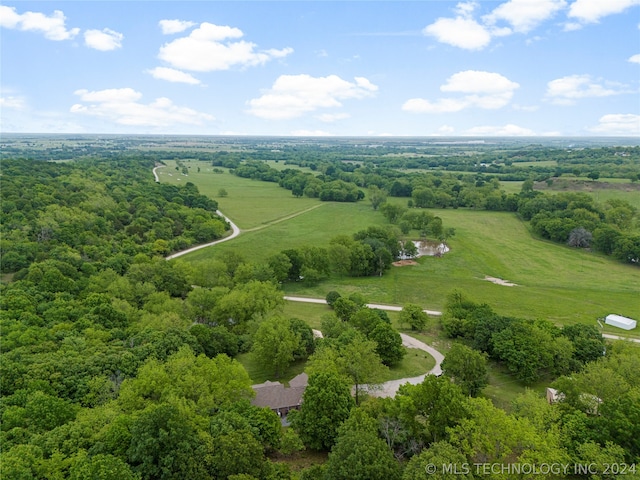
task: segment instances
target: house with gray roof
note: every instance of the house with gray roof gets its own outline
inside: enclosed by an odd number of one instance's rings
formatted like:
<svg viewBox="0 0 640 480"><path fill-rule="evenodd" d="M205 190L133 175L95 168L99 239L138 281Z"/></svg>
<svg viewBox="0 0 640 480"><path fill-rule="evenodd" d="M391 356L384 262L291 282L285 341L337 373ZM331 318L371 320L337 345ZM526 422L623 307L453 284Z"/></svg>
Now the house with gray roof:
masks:
<svg viewBox="0 0 640 480"><path fill-rule="evenodd" d="M262 407L268 407L280 416L284 417L292 409L299 409L302 402L302 398L308 382L308 377L306 373L302 373L294 378L289 382L289 387L285 387L282 383L269 381L252 386L256 394L251 403L255 406Z"/></svg>

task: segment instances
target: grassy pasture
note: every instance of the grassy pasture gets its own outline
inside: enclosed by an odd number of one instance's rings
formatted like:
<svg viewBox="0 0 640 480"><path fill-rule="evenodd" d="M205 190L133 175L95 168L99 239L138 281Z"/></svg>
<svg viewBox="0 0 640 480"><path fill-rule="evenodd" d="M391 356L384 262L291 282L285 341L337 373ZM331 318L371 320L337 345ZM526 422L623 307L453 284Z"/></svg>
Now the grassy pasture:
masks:
<svg viewBox="0 0 640 480"><path fill-rule="evenodd" d="M190 161L184 163L189 169L189 176L184 176L175 169L175 162L167 162L167 167L156 170L161 182L171 183L179 185L189 181L197 185L201 193L217 200L219 204L219 208L242 229L254 228L304 210L320 203L318 199L296 198L292 196L291 192L278 186L277 183L241 178L229 173L227 169L220 168L224 173L213 173L213 168L209 162ZM226 197L221 197L217 194L222 187L229 193ZM200 166L200 173L196 170Z"/></svg>
<svg viewBox="0 0 640 480"><path fill-rule="evenodd" d="M539 161L513 162L514 166L521 167L553 167L557 166L557 160L541 160Z"/></svg>
<svg viewBox="0 0 640 480"><path fill-rule="evenodd" d="M533 238L523 223L510 213L460 210L435 210L447 226L454 226L457 235L449 241L451 251L441 258L423 257L416 266L394 267L381 278L334 278L315 287L293 284L284 285L286 292L312 296L324 296L330 289L345 292L359 291L372 301L400 305L411 302L433 309L442 309L448 293L455 289L461 290L477 301L486 302L501 314L532 318L547 318L559 323L592 322L608 313L626 311L621 314L635 318L640 317L640 275L636 267L619 263L602 256ZM483 280L485 276L497 277L516 283L518 287L506 287Z"/></svg>
<svg viewBox="0 0 640 480"><path fill-rule="evenodd" d="M586 193L595 199L596 202L603 203L610 199L617 199L626 201L636 208L640 209L640 186L632 183L627 179L613 178L601 179L596 182L593 182L585 178L579 179L560 178L554 179L554 183L550 188L543 184L536 185L535 189L539 189L547 193L555 193L571 191Z"/></svg>
<svg viewBox="0 0 640 480"><path fill-rule="evenodd" d="M504 190L507 194L515 193L519 193L521 191L522 187L523 181L507 181L501 180L500 183L500 189Z"/></svg>
<svg viewBox="0 0 640 480"><path fill-rule="evenodd" d="M511 213L445 209L431 211L442 218L445 225L456 228L456 235L449 242L451 251L441 258L423 257L416 266L394 267L382 277L356 278L335 276L315 286L300 284L284 284L284 292L323 298L330 289L346 294L356 291L361 292L372 302L400 305L411 302L428 308L442 310L449 293L455 289L462 290L474 300L488 303L500 314L531 318L546 318L561 324L578 322L593 323L595 319L614 312L633 318L640 318L640 273L637 267L623 264L600 255L534 238L525 225ZM366 200L356 204L323 202L292 197L289 192L274 184L243 179L227 174L213 174L202 169L201 175L191 173L188 178L199 186L202 192L210 194L223 185L230 195L221 202L221 209L233 217L232 211L244 216L245 224L240 223L241 228L263 225L251 210L264 209L264 223L316 205L320 206L282 222L271 224L259 230L244 233L236 239L209 249L203 249L181 258L196 265L201 261L231 250L241 253L248 261L258 261L283 249L309 245L325 246L334 235L352 233L372 225L385 225L387 220L378 212L374 212ZM518 287L506 287L483 280L485 276L497 277L516 283ZM253 202L264 202L252 208Z"/></svg>
<svg viewBox="0 0 640 480"><path fill-rule="evenodd" d="M268 256L286 249L309 245L328 246L330 239L340 234L351 234L366 228L371 225L385 225L387 220L378 212L374 212L368 203L361 202L355 204L324 202L317 201L318 208L307 211L293 218L277 223L272 224L262 229L244 233L232 241L221 244L213 249L203 249L183 257L185 260L196 263L227 251L235 251L241 254L249 261L259 261ZM291 198L290 201L295 202L299 199Z"/></svg>

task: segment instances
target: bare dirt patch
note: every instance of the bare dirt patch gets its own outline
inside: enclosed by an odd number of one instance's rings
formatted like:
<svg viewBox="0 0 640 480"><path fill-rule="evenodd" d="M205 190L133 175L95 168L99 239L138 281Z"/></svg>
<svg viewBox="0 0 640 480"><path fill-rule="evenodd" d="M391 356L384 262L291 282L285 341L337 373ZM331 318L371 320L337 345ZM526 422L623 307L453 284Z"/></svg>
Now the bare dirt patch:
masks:
<svg viewBox="0 0 640 480"><path fill-rule="evenodd" d="M393 262L392 265L398 267L406 266L411 265L418 265L418 263L414 260L398 260L400 261Z"/></svg>
<svg viewBox="0 0 640 480"><path fill-rule="evenodd" d="M507 286L509 287L518 286L517 284L498 278L495 277L485 276L484 279L498 285Z"/></svg>

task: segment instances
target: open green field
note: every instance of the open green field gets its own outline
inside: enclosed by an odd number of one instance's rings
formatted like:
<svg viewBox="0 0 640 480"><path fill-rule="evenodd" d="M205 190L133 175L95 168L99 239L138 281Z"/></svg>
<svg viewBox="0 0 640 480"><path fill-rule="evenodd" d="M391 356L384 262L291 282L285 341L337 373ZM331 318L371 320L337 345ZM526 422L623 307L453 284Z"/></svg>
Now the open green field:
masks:
<svg viewBox="0 0 640 480"><path fill-rule="evenodd" d="M521 191L522 187L523 181L507 181L501 180L500 183L500 188L509 194L514 193L518 193Z"/></svg>
<svg viewBox="0 0 640 480"><path fill-rule="evenodd" d="M228 169L220 168L225 173L214 173L213 168L209 162L190 161L184 163L189 169L189 175L185 176L175 170L175 162L167 162L167 167L161 168L157 170L161 182L171 183L179 185L189 181L197 185L200 192L218 201L220 209L242 229L251 229L296 213L320 204L319 200L304 197L296 198L287 190L280 187L275 183L241 178L229 173ZM217 194L222 187L229 193L226 197L221 197ZM200 173L196 170L200 166Z"/></svg>
<svg viewBox="0 0 640 480"><path fill-rule="evenodd" d="M540 161L517 162L514 162L514 166L523 167L527 167L531 166L536 167L553 167L557 166L557 160L542 160Z"/></svg>
<svg viewBox="0 0 640 480"><path fill-rule="evenodd" d="M633 318L640 318L640 272L637 267L623 264L600 255L534 238L525 225L512 213L445 209L431 211L441 217L446 227L455 227L456 235L448 242L452 250L441 258L422 257L415 266L394 267L382 277L355 278L347 277L333 277L315 286L300 284L284 284L285 293L323 298L332 289L348 294L355 291L361 292L372 302L400 305L411 302L430 309L442 310L449 292L457 288L476 301L489 303L499 314L531 318L547 318L560 324L577 322L592 323L609 313L616 313ZM204 172L188 176L204 192L216 191L223 183L230 193L219 206L225 212L245 213L246 224L241 227L265 225L251 211L250 204L260 198L265 202L259 206L266 222L318 205L319 207L258 230L244 233L238 238L209 249L203 249L183 257L185 261L195 264L230 250L240 253L249 261L258 261L283 249L308 245L326 246L332 237L339 234L349 234L372 225L385 225L387 220L378 212L374 212L366 200L356 204L325 202L291 197L290 193L274 184L239 178L231 175ZM485 280L485 276L496 277L518 284L515 288L497 285Z"/></svg>
<svg viewBox="0 0 640 480"><path fill-rule="evenodd" d="M442 217L445 225L456 228L456 236L449 241L451 251L441 258L425 257L418 260L418 265L393 268L382 277L370 278L334 278L315 287L293 284L284 285L287 293L324 297L328 291L361 292L373 302L401 305L410 302L417 303L427 308L441 310L449 292L458 288L476 301L486 302L501 314L533 318L547 318L560 323L584 322L591 323L613 311L634 318L640 317L640 274L637 267L622 264L596 254L533 238L526 226L511 213L460 210L435 210L434 213ZM515 287L497 285L485 280L485 276L500 278L519 285Z"/></svg>
<svg viewBox="0 0 640 480"><path fill-rule="evenodd" d="M259 261L268 256L286 249L309 245L328 246L330 239L340 234L351 234L373 225L386 225L386 219L378 212L374 212L368 203L360 202L356 204L350 203L320 202L316 200L312 206L318 206L312 210L308 210L293 218L266 226L262 229L246 232L230 242L226 242L215 247L215 250L203 249L183 257L186 260L196 263L227 251L236 251L250 261ZM298 199L292 197L289 202L296 203ZM270 215L275 216L277 212L270 212ZM221 210L226 214L221 205Z"/></svg>

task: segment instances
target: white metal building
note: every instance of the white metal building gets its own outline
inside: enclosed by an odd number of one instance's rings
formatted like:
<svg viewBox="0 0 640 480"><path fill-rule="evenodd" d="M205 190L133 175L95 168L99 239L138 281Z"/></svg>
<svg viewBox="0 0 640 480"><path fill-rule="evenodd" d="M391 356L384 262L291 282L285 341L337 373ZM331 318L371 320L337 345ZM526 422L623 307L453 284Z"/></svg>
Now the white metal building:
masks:
<svg viewBox="0 0 640 480"><path fill-rule="evenodd" d="M635 328L637 324L636 320L635 320L615 314L610 314L605 317L605 324L613 326L627 330L631 330Z"/></svg>

